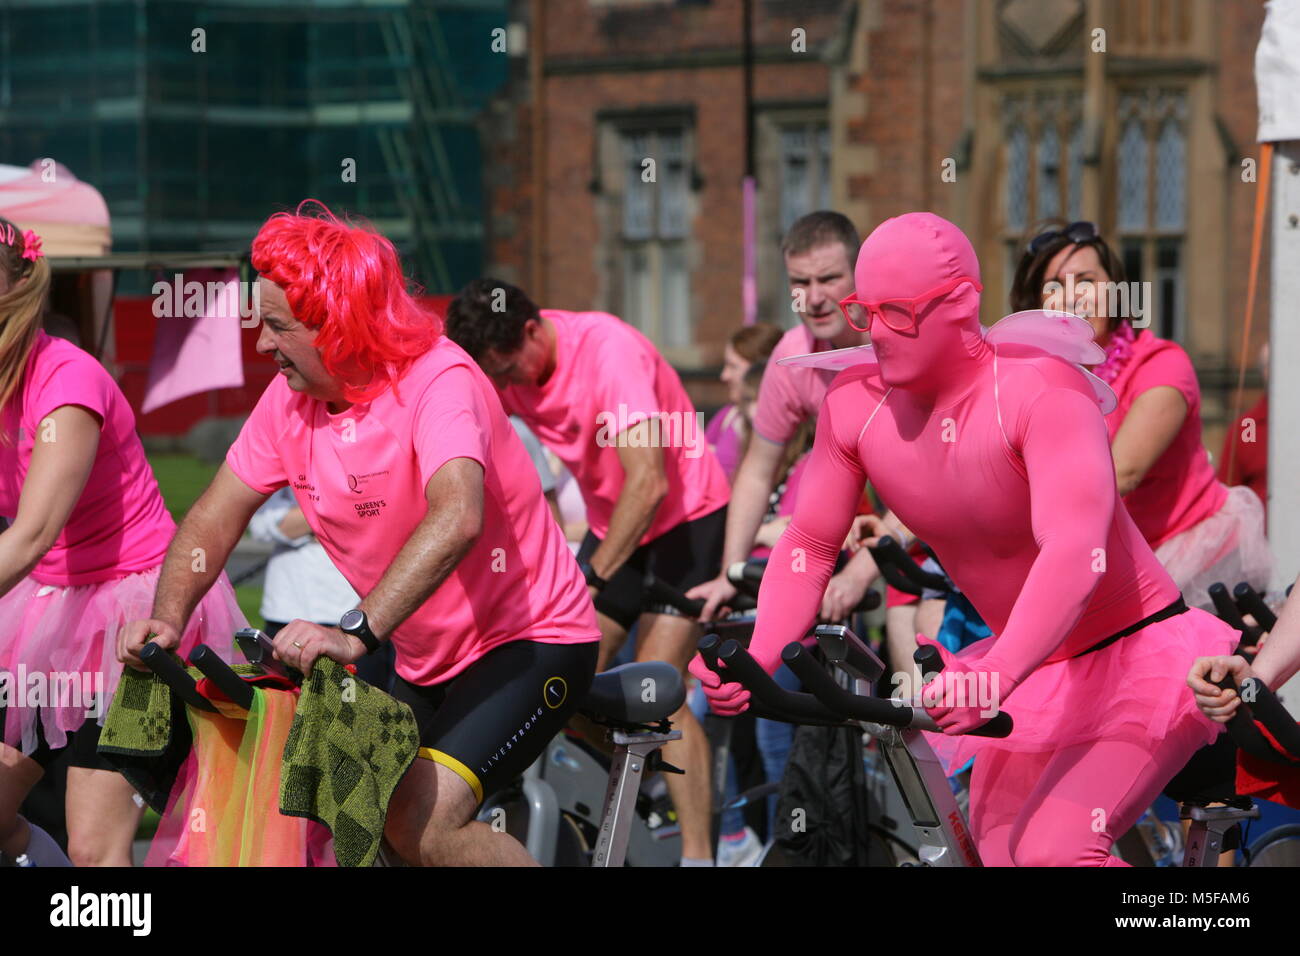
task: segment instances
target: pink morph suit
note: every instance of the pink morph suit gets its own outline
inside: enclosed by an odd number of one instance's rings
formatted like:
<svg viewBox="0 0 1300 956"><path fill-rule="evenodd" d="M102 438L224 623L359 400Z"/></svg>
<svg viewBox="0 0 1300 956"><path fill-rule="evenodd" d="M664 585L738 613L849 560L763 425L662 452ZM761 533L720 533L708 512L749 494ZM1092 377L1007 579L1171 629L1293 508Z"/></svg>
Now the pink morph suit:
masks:
<svg viewBox="0 0 1300 956"><path fill-rule="evenodd" d="M1013 716L1016 730L1004 740L959 735L991 716L990 701L948 697L929 711L946 733L927 735L950 770L976 755L971 785L971 824L985 865L1122 865L1109 851L1195 750L1213 739L1219 728L1200 714L1183 680L1195 657L1231 652L1236 632L1195 608L1160 620L1098 648L1094 647L1176 602L1180 595L1120 502L1102 409L1111 397L1058 349L1025 347L1035 328L1015 348L979 325L979 291L969 282L915 306L915 322L874 319L864 363L838 374L822 407L804 486L818 492L800 496L792 522L769 559L751 652L768 673L776 670L781 649L810 629L867 477L900 519L931 548L995 634L945 661L948 680L962 672ZM980 268L970 242L956 226L930 213L913 213L883 222L863 244L856 265L857 300L868 303L921 296L963 276L978 281ZM697 668L718 711L743 709L748 693ZM1037 314L1042 339L1051 339L1050 321L1069 331L1082 321L1059 314Z"/></svg>

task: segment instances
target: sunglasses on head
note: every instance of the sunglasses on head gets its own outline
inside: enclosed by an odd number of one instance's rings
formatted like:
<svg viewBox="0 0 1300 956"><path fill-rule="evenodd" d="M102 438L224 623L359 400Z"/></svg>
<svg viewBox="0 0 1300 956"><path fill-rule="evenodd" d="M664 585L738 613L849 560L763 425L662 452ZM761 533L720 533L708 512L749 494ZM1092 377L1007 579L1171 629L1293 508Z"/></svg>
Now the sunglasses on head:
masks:
<svg viewBox="0 0 1300 956"><path fill-rule="evenodd" d="M1087 221L1077 221L1070 224L1063 229L1046 231L1034 237L1028 244L1028 252L1032 255L1036 255L1050 244L1063 236L1075 245L1099 239L1099 232L1095 223Z"/></svg>
<svg viewBox="0 0 1300 956"><path fill-rule="evenodd" d="M927 301L947 294L967 282L978 292L982 292L982 285L972 277L960 276L917 297L887 299L869 302L856 299L856 293L849 295L838 303L841 311L850 326L858 332L869 332L872 321L878 317L890 330L904 332L916 327L916 307Z"/></svg>

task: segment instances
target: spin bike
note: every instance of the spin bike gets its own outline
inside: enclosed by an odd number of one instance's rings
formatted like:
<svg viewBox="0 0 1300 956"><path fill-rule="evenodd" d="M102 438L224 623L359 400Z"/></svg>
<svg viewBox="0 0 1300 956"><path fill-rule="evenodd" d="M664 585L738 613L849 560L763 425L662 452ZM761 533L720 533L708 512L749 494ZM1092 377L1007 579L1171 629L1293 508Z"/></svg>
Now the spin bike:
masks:
<svg viewBox="0 0 1300 956"><path fill-rule="evenodd" d="M668 719L685 701L685 688L678 670L667 663L653 661L627 664L596 675L578 710L591 720L605 725L613 742L612 761L599 771L605 797L599 811L588 811L595 836L589 864L593 866L622 866L629 855L638 792L646 769L655 767L661 745L682 736L670 727ZM189 706L209 712L217 708L199 692L194 678L152 641L141 651L141 660ZM229 699L247 710L253 706L253 687L207 646L199 644L189 659ZM254 628L237 631L235 641L248 659L267 673L299 685L303 675L271 657L271 640ZM529 832L525 847L543 863L556 863L561 829L537 827ZM544 813L557 805L556 791L540 786L528 787L526 778L524 792L530 799L529 807ZM402 865L385 843L375 866ZM552 755L554 744L543 759Z"/></svg>
<svg viewBox="0 0 1300 956"><path fill-rule="evenodd" d="M801 642L792 642L783 650L782 659L812 693L799 693L782 690L734 638L723 641L711 633L700 644L701 658L725 682L738 682L751 693L751 708L756 716L798 724L859 727L874 738L901 797L917 839L917 866L982 866L967 823L941 765L921 731L940 732L925 710L896 700L873 697L860 692L884 675L884 665L872 649L844 625L821 625L813 631L822 654L852 685L843 687ZM1012 731L1012 719L1004 712L972 731L976 736L1005 737ZM928 646L917 650L916 660L924 674L940 673L943 665L937 650Z"/></svg>
<svg viewBox="0 0 1300 956"><path fill-rule="evenodd" d="M545 866L674 866L681 858L680 833L662 774L684 772L663 760L659 748L682 735L667 720L686 700L681 674L664 661L624 664L595 676L592 688L570 727L552 739L543 752L515 783L486 799L477 818L511 833ZM692 601L652 575L646 579L647 594L657 607L672 607L685 616L698 617L704 602ZM753 601L741 600L720 626L732 633L747 634L754 621L744 613L754 608Z"/></svg>
<svg viewBox="0 0 1300 956"><path fill-rule="evenodd" d="M1236 690L1243 701L1226 728L1238 750L1266 762L1293 768L1300 762L1292 754L1300 754L1300 727L1274 694L1259 680L1251 677L1238 689L1229 675L1219 686ZM1262 815L1253 798L1234 793L1222 800L1223 806L1213 806L1202 800L1183 804L1179 818L1191 821L1182 865L1190 867L1216 867L1232 829L1245 826ZM1217 616L1243 634L1236 653L1252 660L1241 648L1254 646L1277 625L1277 617L1258 592L1245 582L1238 583L1230 592L1221 581L1208 588ZM1300 867L1300 823L1276 826L1242 849L1245 867ZM1271 742L1260 730L1261 725L1273 737ZM1245 620L1248 614L1255 620L1252 625Z"/></svg>

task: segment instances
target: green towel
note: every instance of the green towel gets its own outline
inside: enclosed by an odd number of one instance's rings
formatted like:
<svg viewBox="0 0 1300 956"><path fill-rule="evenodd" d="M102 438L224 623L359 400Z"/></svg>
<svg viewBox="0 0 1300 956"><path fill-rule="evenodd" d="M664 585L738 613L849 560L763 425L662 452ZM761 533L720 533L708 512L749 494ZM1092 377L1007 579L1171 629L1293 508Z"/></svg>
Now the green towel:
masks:
<svg viewBox="0 0 1300 956"><path fill-rule="evenodd" d="M372 866L383 832L388 803L398 783L415 758L419 745L418 729L410 707L362 681L328 658L319 658L303 687L283 754L279 808L282 814L310 818L327 826L333 832L336 859L340 866ZM126 668L107 716L98 748L124 775L153 809L165 813L168 797L192 744L192 735L183 711L184 704L156 674ZM255 665L234 665L232 669L244 676L264 674ZM194 667L187 671L198 680L203 675Z"/></svg>
<svg viewBox="0 0 1300 956"><path fill-rule="evenodd" d="M388 803L398 783L415 758L419 747L419 733L411 707L366 684L332 659L319 658L304 686L286 744L281 774L280 811L286 815L307 817L326 825L333 832L336 859L340 866L372 866L380 845Z"/></svg>
<svg viewBox="0 0 1300 956"><path fill-rule="evenodd" d="M173 695L169 686L152 672L125 667L102 729L97 750L123 774L150 807L161 814L165 812L168 798L192 745L192 732L184 714L184 703ZM231 667L235 672L247 676L263 675L261 668L245 664ZM189 667L186 671L198 681L204 676L197 668ZM173 653L172 657L179 665L184 663Z"/></svg>

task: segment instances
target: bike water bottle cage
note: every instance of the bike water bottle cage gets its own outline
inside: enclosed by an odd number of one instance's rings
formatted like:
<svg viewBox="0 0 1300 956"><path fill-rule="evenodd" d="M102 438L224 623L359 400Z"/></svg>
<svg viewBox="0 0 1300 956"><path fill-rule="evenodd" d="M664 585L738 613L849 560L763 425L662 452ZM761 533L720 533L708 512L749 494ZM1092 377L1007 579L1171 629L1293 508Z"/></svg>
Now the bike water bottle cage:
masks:
<svg viewBox="0 0 1300 956"><path fill-rule="evenodd" d="M862 301L856 297L856 293L850 294L838 303L841 311L850 326L858 332L869 332L872 321L878 318L889 328L897 332L908 331L916 327L916 310L919 305L949 293L965 283L971 284L977 292L982 292L982 284L971 276L959 276L916 297L887 299L871 302Z"/></svg>

